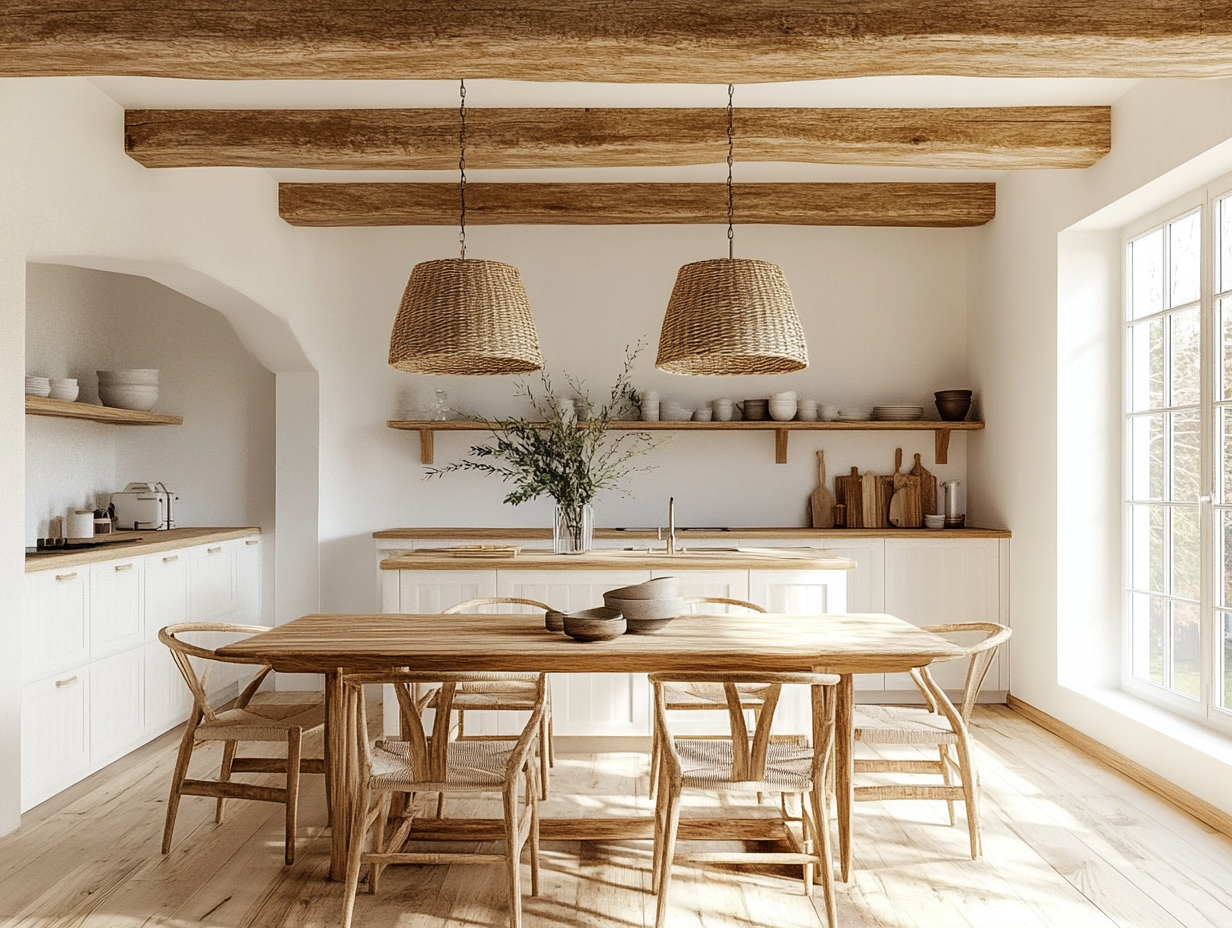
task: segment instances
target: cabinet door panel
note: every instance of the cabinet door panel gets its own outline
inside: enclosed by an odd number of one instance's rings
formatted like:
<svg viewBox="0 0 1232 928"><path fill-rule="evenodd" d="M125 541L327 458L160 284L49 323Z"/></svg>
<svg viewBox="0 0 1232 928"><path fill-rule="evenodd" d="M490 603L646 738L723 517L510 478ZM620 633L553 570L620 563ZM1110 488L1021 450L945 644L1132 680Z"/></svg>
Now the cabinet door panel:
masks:
<svg viewBox="0 0 1232 928"><path fill-rule="evenodd" d="M144 742L144 703L142 683L143 678L144 648L136 648L92 663L90 667L90 765L96 769Z"/></svg>
<svg viewBox="0 0 1232 928"><path fill-rule="evenodd" d="M459 571L398 571L399 582L398 607L394 611L413 614L435 614L467 600L496 597L496 570Z"/></svg>
<svg viewBox="0 0 1232 928"><path fill-rule="evenodd" d="M32 681L60 670L84 663L89 657L89 568L84 566L56 571L41 571L26 575L22 630L22 680Z"/></svg>
<svg viewBox="0 0 1232 928"><path fill-rule="evenodd" d="M920 626L948 623L1001 621L999 544L996 539L930 540L886 540L886 612ZM937 682L949 692L962 690L967 661L958 660L934 665L930 669ZM1002 659L992 665L983 689L988 692L1004 690L1008 682L1001 679ZM916 692L908 674L887 675L886 688L893 691Z"/></svg>
<svg viewBox="0 0 1232 928"><path fill-rule="evenodd" d="M153 642L142 648L144 664L143 695L144 703L144 724L146 738L153 738L187 719L193 704L192 697L183 678L175 664L169 649L159 642Z"/></svg>
<svg viewBox="0 0 1232 928"><path fill-rule="evenodd" d="M236 584L237 620L243 624L264 625L271 624L263 614L263 569L262 550L264 546L260 537L239 539L236 543Z"/></svg>
<svg viewBox="0 0 1232 928"><path fill-rule="evenodd" d="M85 776L89 771L88 669L83 667L22 686L21 810L24 812Z"/></svg>
<svg viewBox="0 0 1232 928"><path fill-rule="evenodd" d="M571 674L552 674L554 732L561 735L642 736L650 733L649 689L645 674ZM562 611L575 611L603 605L603 593L614 588L640 583L651 579L651 571L511 571L499 570L497 595L534 599ZM498 720L486 720L486 725Z"/></svg>
<svg viewBox="0 0 1232 928"><path fill-rule="evenodd" d="M91 595L90 624L91 658L96 659L141 645L145 639L142 603L144 568L144 558L132 558L120 561L112 561L91 565L90 570Z"/></svg>

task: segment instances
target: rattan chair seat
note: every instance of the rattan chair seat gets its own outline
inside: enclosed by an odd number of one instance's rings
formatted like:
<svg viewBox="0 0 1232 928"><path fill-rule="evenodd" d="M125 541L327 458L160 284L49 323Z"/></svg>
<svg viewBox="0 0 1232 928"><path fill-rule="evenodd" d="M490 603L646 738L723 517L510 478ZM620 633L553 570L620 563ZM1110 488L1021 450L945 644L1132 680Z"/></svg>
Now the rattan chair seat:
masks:
<svg viewBox="0 0 1232 928"><path fill-rule="evenodd" d="M294 704L278 703L227 709L216 712L216 720L201 723L194 734L198 740L213 741L286 741L288 729L299 728L305 733L322 729L325 721L325 709L319 702L315 705L307 703Z"/></svg>
<svg viewBox="0 0 1232 928"><path fill-rule="evenodd" d="M451 742L448 747L448 774L445 782L437 783L414 778L409 743L398 741L377 741L372 747L372 790L409 792L462 791L482 791L503 788L506 782L506 767L514 749L513 743L506 741L479 741Z"/></svg>
<svg viewBox="0 0 1232 928"><path fill-rule="evenodd" d="M667 710L676 710L696 708L718 709L726 709L727 705L725 692L722 683L676 683L665 685L664 692ZM759 707L764 700L765 694L769 687L749 684L742 684L739 689L742 708Z"/></svg>
<svg viewBox="0 0 1232 928"><path fill-rule="evenodd" d="M945 717L924 708L887 706L858 706L853 713L853 733L856 740L872 743L927 744L957 743L958 737Z"/></svg>
<svg viewBox="0 0 1232 928"><path fill-rule="evenodd" d="M772 743L767 746L764 778L756 781L736 781L732 779L733 757L731 740L703 739L677 739L675 743L681 762L682 785L709 791L734 792L787 792L800 793L812 790L811 768L814 754L812 747L785 743Z"/></svg>

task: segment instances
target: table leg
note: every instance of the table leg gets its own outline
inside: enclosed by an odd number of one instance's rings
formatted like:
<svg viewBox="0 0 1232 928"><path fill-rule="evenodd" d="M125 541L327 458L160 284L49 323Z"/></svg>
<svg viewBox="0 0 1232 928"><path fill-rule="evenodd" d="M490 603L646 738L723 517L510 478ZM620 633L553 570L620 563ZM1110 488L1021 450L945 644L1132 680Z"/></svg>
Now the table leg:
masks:
<svg viewBox="0 0 1232 928"><path fill-rule="evenodd" d="M350 820L349 798L350 786L348 755L346 740L347 730L341 668L325 674L326 737L328 762L330 769L328 802L330 806L331 836L331 855L330 880L344 881Z"/></svg>
<svg viewBox="0 0 1232 928"><path fill-rule="evenodd" d="M851 827L853 796L854 754L853 745L853 675L843 673L837 690L835 758L835 788L839 835L840 879L844 882L848 881L852 860Z"/></svg>

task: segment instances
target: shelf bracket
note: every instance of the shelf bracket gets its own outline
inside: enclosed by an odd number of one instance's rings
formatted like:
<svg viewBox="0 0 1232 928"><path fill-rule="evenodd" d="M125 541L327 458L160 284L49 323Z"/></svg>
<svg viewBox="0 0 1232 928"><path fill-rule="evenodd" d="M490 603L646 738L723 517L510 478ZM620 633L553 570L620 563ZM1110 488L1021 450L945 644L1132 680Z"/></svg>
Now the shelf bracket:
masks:
<svg viewBox="0 0 1232 928"><path fill-rule="evenodd" d="M935 439L935 463L943 465L948 463L948 450L951 432L950 428L939 428L934 431Z"/></svg>
<svg viewBox="0 0 1232 928"><path fill-rule="evenodd" d="M434 429L430 428L422 428L418 430L421 442L421 463L425 465L432 465L434 462Z"/></svg>
<svg viewBox="0 0 1232 928"><path fill-rule="evenodd" d="M790 430L785 428L775 430L775 440L776 464L786 464L788 455L788 445Z"/></svg>

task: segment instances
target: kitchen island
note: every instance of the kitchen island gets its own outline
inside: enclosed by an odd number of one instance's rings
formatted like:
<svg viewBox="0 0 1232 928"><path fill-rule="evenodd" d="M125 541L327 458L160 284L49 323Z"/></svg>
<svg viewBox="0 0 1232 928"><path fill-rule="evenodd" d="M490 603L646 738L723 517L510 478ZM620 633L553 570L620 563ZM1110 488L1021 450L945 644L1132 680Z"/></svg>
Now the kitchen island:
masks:
<svg viewBox="0 0 1232 928"><path fill-rule="evenodd" d="M772 612L816 615L847 612L846 576L857 562L815 547L706 548L672 553L642 549L596 549L581 555L555 555L549 550L521 549L516 556L500 558L474 557L465 549L418 550L380 561L383 613L434 614L465 600L493 597L513 597L539 601L561 611L574 611L603 605L603 592L660 577L679 575L684 597L718 597L756 602ZM555 732L561 736L649 737L651 730L649 688L643 673L588 673L554 676L552 692ZM516 728L517 721L497 712L467 714L467 727L476 734L503 734ZM804 699L785 699L778 716L781 730L807 730L808 710Z"/></svg>

